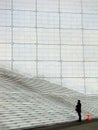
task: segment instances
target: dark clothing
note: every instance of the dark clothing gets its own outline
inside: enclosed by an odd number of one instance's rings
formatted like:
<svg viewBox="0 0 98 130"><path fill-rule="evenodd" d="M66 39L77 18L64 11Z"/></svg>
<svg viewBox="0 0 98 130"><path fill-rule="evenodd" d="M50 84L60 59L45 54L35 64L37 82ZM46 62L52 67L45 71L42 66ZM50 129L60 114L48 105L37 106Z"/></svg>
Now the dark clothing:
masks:
<svg viewBox="0 0 98 130"><path fill-rule="evenodd" d="M79 112L81 112L81 103L77 103L76 107L76 111Z"/></svg>
<svg viewBox="0 0 98 130"><path fill-rule="evenodd" d="M81 122L81 112L77 112L79 117L79 122Z"/></svg>
<svg viewBox="0 0 98 130"><path fill-rule="evenodd" d="M81 121L81 104L79 100L76 106L76 109L75 109L78 114L79 118L79 121Z"/></svg>

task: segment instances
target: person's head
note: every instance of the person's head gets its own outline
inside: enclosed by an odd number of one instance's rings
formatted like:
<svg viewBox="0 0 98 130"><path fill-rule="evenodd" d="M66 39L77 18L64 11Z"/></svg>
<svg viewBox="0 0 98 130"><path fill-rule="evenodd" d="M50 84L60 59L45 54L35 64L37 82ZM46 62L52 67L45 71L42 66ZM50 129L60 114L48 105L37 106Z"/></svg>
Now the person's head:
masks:
<svg viewBox="0 0 98 130"><path fill-rule="evenodd" d="M78 103L80 103L80 100L78 100Z"/></svg>

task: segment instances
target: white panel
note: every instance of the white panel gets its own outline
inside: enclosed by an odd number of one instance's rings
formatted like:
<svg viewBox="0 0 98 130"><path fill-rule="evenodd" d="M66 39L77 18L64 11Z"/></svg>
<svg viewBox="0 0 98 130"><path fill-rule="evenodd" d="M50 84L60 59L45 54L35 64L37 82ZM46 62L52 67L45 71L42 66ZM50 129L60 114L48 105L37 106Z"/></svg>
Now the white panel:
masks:
<svg viewBox="0 0 98 130"><path fill-rule="evenodd" d="M84 49L85 60L88 61L98 61L98 46L85 46Z"/></svg>
<svg viewBox="0 0 98 130"><path fill-rule="evenodd" d="M7 10L0 10L0 25L3 26L10 26L11 24L11 11Z"/></svg>
<svg viewBox="0 0 98 130"><path fill-rule="evenodd" d="M7 27L0 27L0 43L10 43L11 41L11 28Z"/></svg>
<svg viewBox="0 0 98 130"><path fill-rule="evenodd" d="M83 0L83 13L98 13L98 0Z"/></svg>
<svg viewBox="0 0 98 130"><path fill-rule="evenodd" d="M62 52L61 50L62 54L61 52L62 56L62 60L67 61L83 61L83 47L81 46L74 46L62 45L62 50L61 48Z"/></svg>
<svg viewBox="0 0 98 130"><path fill-rule="evenodd" d="M15 44L14 47L13 54L14 52L13 56L14 54L14 60L35 60L36 58L36 46L35 45L31 45L25 44L27 45L23 44L25 45L18 44Z"/></svg>
<svg viewBox="0 0 98 130"><path fill-rule="evenodd" d="M31 27L35 27L35 12L27 11L14 11L13 16L13 25L16 26L22 26Z"/></svg>
<svg viewBox="0 0 98 130"><path fill-rule="evenodd" d="M86 84L86 90L87 94L98 94L98 78L87 78L85 82Z"/></svg>
<svg viewBox="0 0 98 130"><path fill-rule="evenodd" d="M98 62L86 62L85 65L85 76L88 77L98 77Z"/></svg>
<svg viewBox="0 0 98 130"><path fill-rule="evenodd" d="M67 29L69 30L61 29L61 43L64 44L74 44L72 45L77 44L82 44L82 31L80 30L71 30Z"/></svg>
<svg viewBox="0 0 98 130"><path fill-rule="evenodd" d="M13 39L16 44L17 42L20 43L36 43L36 30L33 28L14 28L13 31L14 36L13 34L14 39L13 37Z"/></svg>
<svg viewBox="0 0 98 130"><path fill-rule="evenodd" d="M91 15L93 14L87 15L89 14L84 14L83 17L83 28L86 29L98 29L98 15Z"/></svg>
<svg viewBox="0 0 98 130"><path fill-rule="evenodd" d="M68 13L61 13L61 28L81 28L81 14L74 14L70 13L72 14Z"/></svg>
<svg viewBox="0 0 98 130"><path fill-rule="evenodd" d="M11 7L11 0L0 0L0 9L10 9Z"/></svg>
<svg viewBox="0 0 98 130"><path fill-rule="evenodd" d="M0 68L12 69L11 68L11 61L0 61Z"/></svg>
<svg viewBox="0 0 98 130"><path fill-rule="evenodd" d="M81 12L81 0L60 0L60 8L61 12L66 12L79 13Z"/></svg>
<svg viewBox="0 0 98 130"><path fill-rule="evenodd" d="M17 71L15 72L26 74L31 77L32 76L36 76L36 63L34 62L26 62L28 61L24 62L20 61L18 62L14 62L13 66L14 64L14 71Z"/></svg>
<svg viewBox="0 0 98 130"><path fill-rule="evenodd" d="M38 72L39 76L44 77L60 77L60 63L58 62L38 62Z"/></svg>
<svg viewBox="0 0 98 130"><path fill-rule="evenodd" d="M0 60L10 60L11 58L11 45L9 44L0 44Z"/></svg>
<svg viewBox="0 0 98 130"><path fill-rule="evenodd" d="M84 44L94 45L98 45L98 30L84 30L83 34L83 38Z"/></svg>
<svg viewBox="0 0 98 130"><path fill-rule="evenodd" d="M41 60L60 60L60 47L55 45L39 45L38 48L38 59Z"/></svg>
<svg viewBox="0 0 98 130"><path fill-rule="evenodd" d="M37 30L38 34L38 43L41 44L39 43L44 44L60 44L59 30L60 29L39 29Z"/></svg>
<svg viewBox="0 0 98 130"><path fill-rule="evenodd" d="M51 28L58 28L59 26L59 14L57 13L39 13L38 11L37 16L37 23L38 27L42 27Z"/></svg>
<svg viewBox="0 0 98 130"><path fill-rule="evenodd" d="M83 77L83 63L81 62L63 62L62 65L62 73L63 77Z"/></svg>
<svg viewBox="0 0 98 130"><path fill-rule="evenodd" d="M51 12L56 11L57 13L58 9L58 2L60 1L56 0L37 0L37 10L40 11L53 11Z"/></svg>
<svg viewBox="0 0 98 130"><path fill-rule="evenodd" d="M84 80L81 78L63 78L62 83L63 83L63 87L68 87L66 88L72 89L79 92L84 93Z"/></svg>
<svg viewBox="0 0 98 130"><path fill-rule="evenodd" d="M50 82L51 83L53 83L57 85L61 85L61 79L59 78L43 78L46 80Z"/></svg>
<svg viewBox="0 0 98 130"><path fill-rule="evenodd" d="M13 5L14 9L27 10L33 10L33 12L36 8L36 0L13 0Z"/></svg>

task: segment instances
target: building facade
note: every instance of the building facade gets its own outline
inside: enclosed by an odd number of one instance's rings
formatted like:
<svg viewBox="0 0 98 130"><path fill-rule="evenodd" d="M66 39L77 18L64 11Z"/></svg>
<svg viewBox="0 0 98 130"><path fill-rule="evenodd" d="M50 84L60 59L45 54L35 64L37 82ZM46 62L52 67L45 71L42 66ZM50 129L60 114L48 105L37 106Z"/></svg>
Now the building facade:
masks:
<svg viewBox="0 0 98 130"><path fill-rule="evenodd" d="M0 0L0 66L29 75L31 77L39 77L68 88L73 89L86 94L98 94L98 9L97 4L98 6L98 0Z"/></svg>

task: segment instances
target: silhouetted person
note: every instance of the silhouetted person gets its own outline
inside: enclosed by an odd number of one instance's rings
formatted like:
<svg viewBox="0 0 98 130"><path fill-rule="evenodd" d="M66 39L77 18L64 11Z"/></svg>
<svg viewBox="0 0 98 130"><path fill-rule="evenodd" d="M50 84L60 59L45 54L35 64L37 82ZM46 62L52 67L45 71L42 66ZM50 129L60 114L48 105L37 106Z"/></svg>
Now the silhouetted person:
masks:
<svg viewBox="0 0 98 130"><path fill-rule="evenodd" d="M81 122L81 103L79 99L78 101L75 109L78 114L79 118L79 122Z"/></svg>

